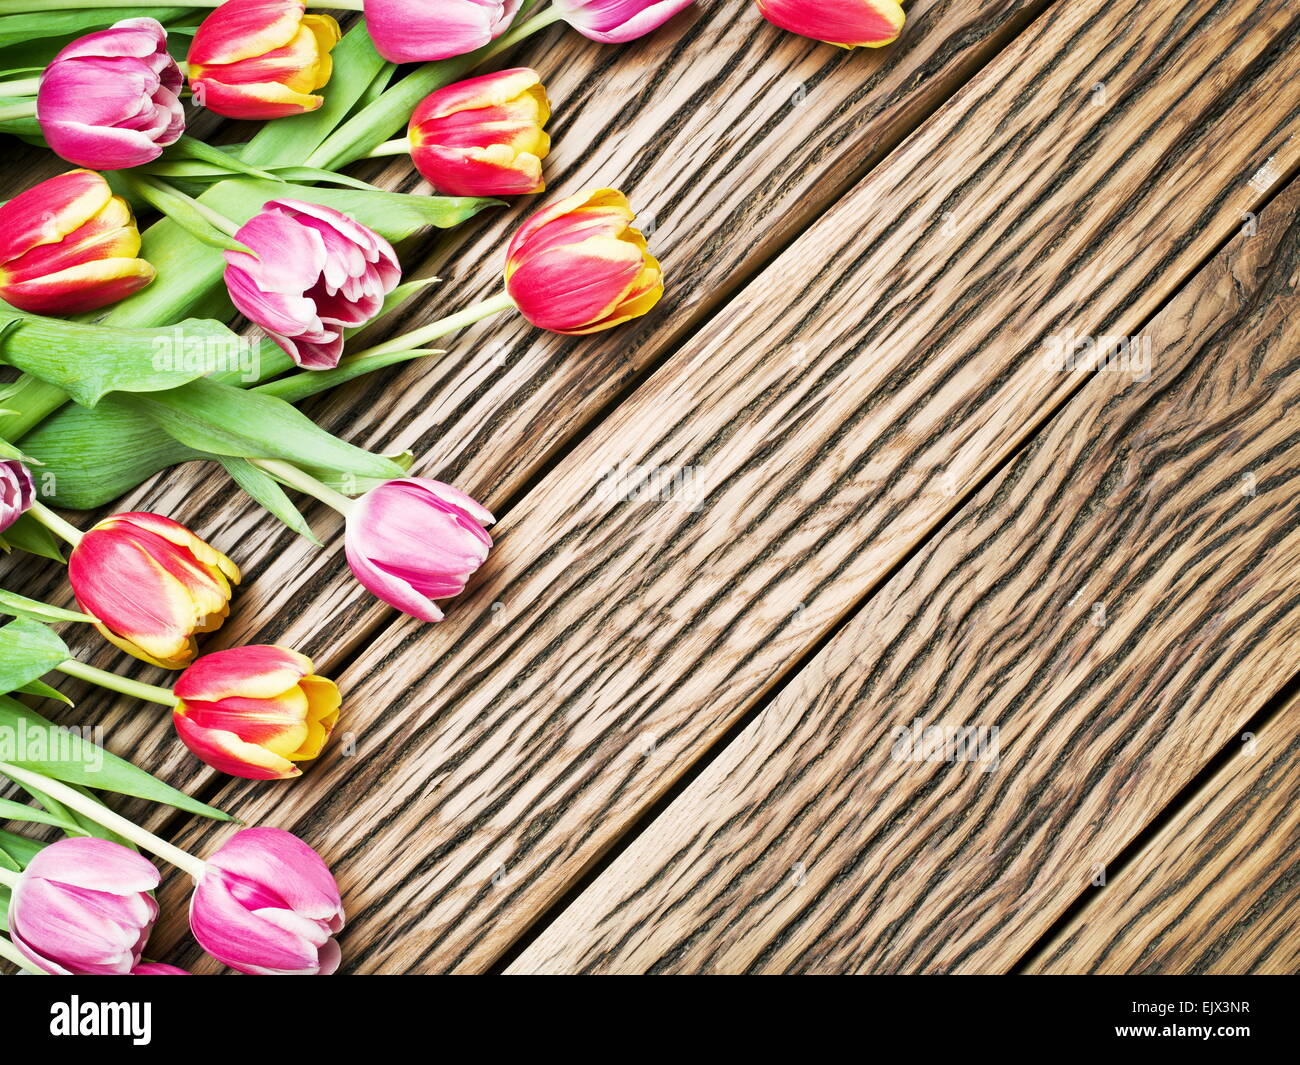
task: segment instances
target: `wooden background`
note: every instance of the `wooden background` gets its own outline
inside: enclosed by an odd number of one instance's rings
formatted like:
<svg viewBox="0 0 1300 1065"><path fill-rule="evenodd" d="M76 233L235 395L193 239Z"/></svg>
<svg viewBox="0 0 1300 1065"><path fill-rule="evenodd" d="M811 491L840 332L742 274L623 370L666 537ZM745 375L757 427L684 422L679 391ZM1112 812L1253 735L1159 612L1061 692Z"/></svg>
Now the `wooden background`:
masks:
<svg viewBox="0 0 1300 1065"><path fill-rule="evenodd" d="M298 831L331 862L345 894L344 972L1295 972L1300 788L1294 643L1300 628L1300 376L1295 299L1300 257L1300 9L1285 0L918 0L894 46L850 53L776 31L742 0L704 0L645 39L616 49L554 27L511 57L539 69L555 105L547 198L602 183L627 191L668 274L666 299L640 322L589 338L548 337L512 318L483 323L453 339L446 356L375 374L304 405L325 426L357 443L419 454L416 470L471 491L499 516L494 554L437 627L394 615L351 581L332 513L306 511L327 547L316 551L241 498L221 471L195 463L152 479L117 507L161 510L228 551L248 575L230 622L207 646L278 641L307 652L346 692L338 741L297 781L271 785L220 778L189 757L161 713L87 690L63 720L104 725L109 747L246 820ZM401 249L409 271L445 280L385 331L401 332L496 290L507 234L537 203L526 201ZM999 730L997 765L897 761L893 731L918 722ZM1044 361L1051 337L1138 336L1151 372L1059 372ZM211 972L184 929L185 885L173 877L149 954ZM230 831L141 807L132 811L200 853ZM58 567L10 559L8 587L54 599L67 597ZM357 168L387 188L425 188L402 159ZM7 168L8 195L59 166L33 152L30 166ZM86 640L94 662L155 681L160 675ZM603 490L620 469L633 491Z"/></svg>

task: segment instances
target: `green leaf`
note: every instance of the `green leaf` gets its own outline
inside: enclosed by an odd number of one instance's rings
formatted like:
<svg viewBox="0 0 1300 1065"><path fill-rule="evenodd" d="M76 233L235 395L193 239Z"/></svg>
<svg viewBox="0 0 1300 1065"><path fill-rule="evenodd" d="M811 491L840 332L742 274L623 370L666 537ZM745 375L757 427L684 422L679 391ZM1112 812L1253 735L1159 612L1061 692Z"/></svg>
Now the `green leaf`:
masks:
<svg viewBox="0 0 1300 1065"><path fill-rule="evenodd" d="M168 161L181 160L195 160L207 164L225 174L241 174L272 181L277 180L272 174L251 165L217 147L186 134L163 151L161 159Z"/></svg>
<svg viewBox="0 0 1300 1065"><path fill-rule="evenodd" d="M22 515L0 535L0 551L15 548L62 563L65 561L62 552L62 543L43 525L28 512Z"/></svg>
<svg viewBox="0 0 1300 1065"><path fill-rule="evenodd" d="M151 392L174 388L200 377L240 348L241 339L219 321L189 319L165 328L119 329L41 317L5 307L0 313L0 329L8 329L0 338L0 360L67 392L75 402L92 407L108 392Z"/></svg>
<svg viewBox="0 0 1300 1065"><path fill-rule="evenodd" d="M64 823L64 831L70 835L93 836L136 849L135 845L111 830L49 796L42 790L28 783L22 783L18 785L50 813L62 819ZM88 789L73 786L75 790L99 804L99 800Z"/></svg>
<svg viewBox="0 0 1300 1065"><path fill-rule="evenodd" d="M93 30L107 27L122 19L141 17L152 17L163 23L189 14L185 8L142 5L130 8L61 10L11 14L0 16L0 47L43 38L66 37L70 40ZM75 0L69 0L69 7L74 6Z"/></svg>
<svg viewBox="0 0 1300 1065"><path fill-rule="evenodd" d="M279 482L265 471L240 458L223 457L218 460L240 487L253 499L292 530L317 547L322 546L301 514L281 487Z"/></svg>
<svg viewBox="0 0 1300 1065"><path fill-rule="evenodd" d="M42 698L52 699L68 706L74 706L73 701L63 693L42 681L36 680L15 689L15 692Z"/></svg>
<svg viewBox="0 0 1300 1065"><path fill-rule="evenodd" d="M140 769L89 741L47 721L38 714L7 696L0 696L0 759L74 785L131 796L168 805L202 816L224 821L231 820L228 814L189 797ZM23 736L22 742L15 743L14 736Z"/></svg>
<svg viewBox="0 0 1300 1065"><path fill-rule="evenodd" d="M0 820L11 821L21 821L49 825L62 828L74 835L84 835L78 824L54 813L4 798L0 798Z"/></svg>
<svg viewBox="0 0 1300 1065"><path fill-rule="evenodd" d="M38 600L31 599L0 588L0 614L11 614L17 617L24 617L39 621L95 622L95 618L83 613L51 605Z"/></svg>
<svg viewBox="0 0 1300 1065"><path fill-rule="evenodd" d="M428 355L444 353L439 349L413 349L400 351L387 352L359 359L343 359L335 369L297 373L258 386L253 390L259 393L276 396L292 404L381 368Z"/></svg>
<svg viewBox="0 0 1300 1065"><path fill-rule="evenodd" d="M0 692L10 692L48 673L70 657L70 652L63 640L49 627L31 619L20 617L0 628Z"/></svg>
<svg viewBox="0 0 1300 1065"><path fill-rule="evenodd" d="M19 871L26 866L35 855L48 844L43 841L35 840L0 828L0 863L15 871Z"/></svg>
<svg viewBox="0 0 1300 1065"><path fill-rule="evenodd" d="M153 418L163 429L186 446L218 455L246 458L279 458L301 463L308 459L328 468L364 476L387 477L398 476L396 464L339 440L284 401L208 379L200 379L168 392L124 395L122 401Z"/></svg>

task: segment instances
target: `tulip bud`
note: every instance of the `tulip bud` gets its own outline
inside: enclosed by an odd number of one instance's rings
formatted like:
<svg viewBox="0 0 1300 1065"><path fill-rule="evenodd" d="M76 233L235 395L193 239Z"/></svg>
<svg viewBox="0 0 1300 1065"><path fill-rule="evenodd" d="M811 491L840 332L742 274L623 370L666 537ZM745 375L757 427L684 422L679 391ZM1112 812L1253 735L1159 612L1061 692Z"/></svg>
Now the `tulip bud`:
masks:
<svg viewBox="0 0 1300 1065"><path fill-rule="evenodd" d="M330 975L337 969L342 954L333 936L344 927L344 915L337 884L324 862L308 845L285 830L259 827L238 831L210 858L191 899L190 928L202 948L226 965L245 973L265 975Z"/></svg>
<svg viewBox="0 0 1300 1065"><path fill-rule="evenodd" d="M193 975L180 968L164 963L150 962L143 962L131 970L131 975Z"/></svg>
<svg viewBox="0 0 1300 1065"><path fill-rule="evenodd" d="M188 75L195 102L220 115L238 119L274 119L316 110L323 102L323 97L312 93L328 84L332 71L331 51L341 37L338 23L329 15L305 13L305 5L297 0L226 0L201 22L187 55Z"/></svg>
<svg viewBox="0 0 1300 1065"><path fill-rule="evenodd" d="M0 206L0 298L25 311L46 315L66 315L92 310L117 301L147 285L155 277L152 265L137 257L141 241L134 219L123 198L114 196L104 177L91 171L73 170L41 182Z"/></svg>
<svg viewBox="0 0 1300 1065"><path fill-rule="evenodd" d="M433 601L458 595L471 575L484 563L493 542L483 527L494 522L492 515L473 499L445 483L423 478L403 478L382 483L357 500L346 521L345 552L349 565L360 583L376 596L405 613L429 622L443 621L444 614Z"/></svg>
<svg viewBox="0 0 1300 1065"><path fill-rule="evenodd" d="M558 333L583 334L604 330L648 312L663 294L661 265L648 253L645 237L628 223L635 217L624 194L613 189L597 189L565 198L531 216L517 231L508 247L505 274L507 291L523 315L535 325Z"/></svg>
<svg viewBox="0 0 1300 1065"><path fill-rule="evenodd" d="M333 209L297 200L268 201L261 211L236 231L236 239L257 254L225 251L227 265L224 276L230 297L238 310L260 327L304 369L327 369L336 366L342 354L345 329L362 325L379 312L385 295L395 287L402 273L393 247L376 232Z"/></svg>
<svg viewBox="0 0 1300 1065"><path fill-rule="evenodd" d="M340 708L340 693L334 682L314 674L312 660L289 649L270 645L253 645L204 654L185 670L173 689L178 700L173 721L183 742L198 758L219 771L250 779L284 779L302 774L294 763L316 758L336 723Z"/></svg>
<svg viewBox="0 0 1300 1065"><path fill-rule="evenodd" d="M541 161L549 152L550 140L543 128L550 114L548 99L536 71L518 68L477 77L445 87L427 96L415 110L408 128L413 164L440 194L456 196L491 196L535 193L544 190Z"/></svg>
<svg viewBox="0 0 1300 1065"><path fill-rule="evenodd" d="M387 60L398 63L438 60L468 53L488 44L507 29L522 0L365 0L364 9L366 26L378 52Z"/></svg>
<svg viewBox="0 0 1300 1065"><path fill-rule="evenodd" d="M21 953L46 973L61 975L127 975L136 967L159 908L150 893L161 883L159 873L151 862L126 846L94 837L75 837L58 840L39 851L20 875L9 902L8 921L12 941Z"/></svg>
<svg viewBox="0 0 1300 1065"><path fill-rule="evenodd" d="M69 557L68 576L80 609L97 618L97 627L108 640L135 657L165 668L181 668L193 660L196 650L195 634L217 629L228 614L232 583L237 583L241 575L234 563L184 527L164 517L144 512L117 514L97 524L84 535Z"/></svg>
<svg viewBox="0 0 1300 1065"><path fill-rule="evenodd" d="M166 50L166 33L159 22L151 18L131 18L82 37L63 48L48 65L40 78L36 106L41 132L50 148L63 158L78 165L103 170L127 168L151 162L161 154L163 148L177 141L186 127L179 95L182 84L181 70Z"/></svg>
<svg viewBox="0 0 1300 1065"><path fill-rule="evenodd" d="M604 43L625 43L650 33L693 2L693 0L555 0L555 6L562 19L587 38Z"/></svg>
<svg viewBox="0 0 1300 1065"><path fill-rule="evenodd" d="M862 47L878 47L889 44L897 38L904 26L905 14L898 0L757 0L761 15L776 26L803 36L847 48Z"/></svg>
<svg viewBox="0 0 1300 1065"><path fill-rule="evenodd" d="M0 533L9 528L31 505L34 499L34 483L28 470L22 462L15 460L0 461Z"/></svg>

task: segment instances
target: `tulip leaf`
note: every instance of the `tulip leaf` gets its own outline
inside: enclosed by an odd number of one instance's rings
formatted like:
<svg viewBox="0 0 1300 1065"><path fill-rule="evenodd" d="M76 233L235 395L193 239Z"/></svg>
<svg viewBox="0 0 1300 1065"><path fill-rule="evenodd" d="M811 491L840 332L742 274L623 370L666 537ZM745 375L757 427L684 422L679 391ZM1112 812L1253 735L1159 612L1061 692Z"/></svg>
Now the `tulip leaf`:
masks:
<svg viewBox="0 0 1300 1065"><path fill-rule="evenodd" d="M70 652L61 638L48 626L25 617L20 617L0 628L0 692L10 692L25 685L51 671L70 657Z"/></svg>
<svg viewBox="0 0 1300 1065"><path fill-rule="evenodd" d="M217 321L189 319L169 327L146 329L119 329L41 317L12 309L0 310L0 360L65 391L75 402L92 407L108 392L149 392L170 389L200 377L215 365L224 365L243 344L237 335Z"/></svg>
<svg viewBox="0 0 1300 1065"><path fill-rule="evenodd" d="M36 680L15 689L15 692L31 695L37 697L51 699L73 707L73 701L63 693L42 681Z"/></svg>
<svg viewBox="0 0 1300 1065"><path fill-rule="evenodd" d="M150 417L182 444L211 454L247 458L275 458L302 463L308 461L337 471L376 477L400 476L400 467L388 459L370 453L336 438L289 404L277 398L241 389L209 379L199 379L179 388L157 393L123 394L122 401Z"/></svg>
<svg viewBox="0 0 1300 1065"><path fill-rule="evenodd" d="M0 588L0 614L9 614L19 617L24 617L39 621L58 621L91 622L96 620L89 615L76 611L58 607L5 590Z"/></svg>
<svg viewBox="0 0 1300 1065"><path fill-rule="evenodd" d="M0 798L0 821L17 821L49 825L62 828L70 834L80 836L85 834L78 824L63 817L45 810L12 800Z"/></svg>
<svg viewBox="0 0 1300 1065"><path fill-rule="evenodd" d="M61 544L52 533L29 513L24 513L0 535L0 550L6 551L15 548L62 563L64 561Z"/></svg>
<svg viewBox="0 0 1300 1065"><path fill-rule="evenodd" d="M322 546L301 514L281 487L279 482L268 473L241 458L222 457L218 460L240 487L253 499L293 531L317 547Z"/></svg>
<svg viewBox="0 0 1300 1065"><path fill-rule="evenodd" d="M138 7L104 9L95 8L14 13L0 16L0 48L37 39L60 37L76 38L96 29L107 27L122 19L141 17L152 17L163 23L189 14L184 7L171 7L142 4ZM69 7L74 6L75 0L69 0Z"/></svg>
<svg viewBox="0 0 1300 1065"><path fill-rule="evenodd" d="M65 833L78 836L92 836L108 840L133 849L138 849L128 840L91 819L47 795L44 791L29 783L23 782L18 785L33 798L52 815L61 818ZM75 790L98 803L98 799L86 788L73 786Z"/></svg>
<svg viewBox="0 0 1300 1065"><path fill-rule="evenodd" d="M21 871L47 843L29 838L0 828L0 865L15 871Z"/></svg>
<svg viewBox="0 0 1300 1065"><path fill-rule="evenodd" d="M226 174L241 174L273 181L278 180L274 175L249 164L215 146L186 134L163 151L161 158L168 161L185 160L195 160L209 165Z"/></svg>
<svg viewBox="0 0 1300 1065"><path fill-rule="evenodd" d="M232 818L222 811L195 800L77 734L55 725L11 698L0 695L0 759L70 784L139 798L167 805L208 818L227 821ZM14 736L22 737L21 742L13 743Z"/></svg>

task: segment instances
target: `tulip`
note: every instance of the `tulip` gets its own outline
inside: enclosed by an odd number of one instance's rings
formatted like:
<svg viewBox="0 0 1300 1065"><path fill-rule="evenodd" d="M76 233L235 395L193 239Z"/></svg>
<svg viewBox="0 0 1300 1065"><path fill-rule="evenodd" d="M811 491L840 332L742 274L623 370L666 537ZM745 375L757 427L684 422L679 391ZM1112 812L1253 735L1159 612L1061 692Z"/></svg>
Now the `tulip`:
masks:
<svg viewBox="0 0 1300 1065"><path fill-rule="evenodd" d="M324 862L306 843L282 829L258 827L236 832L207 862L190 902L190 927L196 939L207 952L225 964L244 973L267 975L329 975L337 969L341 955L333 936L344 927L344 915L337 884Z"/></svg>
<svg viewBox="0 0 1300 1065"><path fill-rule="evenodd" d="M0 461L0 533L7 529L25 512L30 508L34 499L34 484L30 473L22 462L15 460Z"/></svg>
<svg viewBox="0 0 1300 1065"><path fill-rule="evenodd" d="M198 758L219 771L250 779L285 779L302 774L295 763L316 758L335 724L340 710L340 693L334 682L314 674L312 660L287 648L265 645L239 647L204 655L187 668L173 688L177 701L173 721L183 742Z"/></svg>
<svg viewBox="0 0 1300 1065"><path fill-rule="evenodd" d="M44 139L55 153L76 164L101 170L121 169L151 162L182 135L185 125L179 94L182 84L181 70L166 50L166 33L159 22L151 18L131 18L77 39L57 53L40 78L35 109Z"/></svg>
<svg viewBox="0 0 1300 1065"><path fill-rule="evenodd" d="M295 200L267 201L262 211L237 230L235 238L258 255L227 250L225 280L231 299L240 312L265 330L300 366L309 369L327 369L336 366L342 354L345 329L362 325L381 310L384 297L400 280L400 265L392 246L378 234L334 209Z"/></svg>
<svg viewBox="0 0 1300 1065"><path fill-rule="evenodd" d="M463 591L467 580L485 561L493 541L483 527L494 522L492 515L472 498L445 483L423 478L403 478L382 483L357 500L346 516L345 555L357 580L376 596L400 610L428 622L443 621L444 614L432 600L452 597Z"/></svg>
<svg viewBox="0 0 1300 1065"><path fill-rule="evenodd" d="M200 23L187 57L189 81L197 103L218 114L237 119L274 119L316 110L324 100L313 92L327 85L332 72L331 51L341 37L336 19L324 14L307 14L300 0L227 0Z"/></svg>
<svg viewBox="0 0 1300 1065"><path fill-rule="evenodd" d="M0 206L0 298L25 311L46 315L74 314L95 309L117 301L148 284L155 277L152 265L137 257L141 242L135 221L124 199L114 195L104 177L89 170L73 170L41 182Z"/></svg>
<svg viewBox="0 0 1300 1065"><path fill-rule="evenodd" d="M131 970L131 975L193 975L186 971L166 963L149 962L143 962Z"/></svg>
<svg viewBox="0 0 1300 1065"><path fill-rule="evenodd" d="M761 15L777 26L802 36L848 48L861 47L878 47L889 44L897 38L904 25L905 14L898 0L757 0Z"/></svg>
<svg viewBox="0 0 1300 1065"><path fill-rule="evenodd" d="M449 58L473 51L488 44L507 30L522 0L365 0L364 9L366 27L380 55L394 63L419 62Z"/></svg>
<svg viewBox="0 0 1300 1065"><path fill-rule="evenodd" d="M657 28L680 11L689 6L694 0L555 0L555 7L561 18L585 37L603 43L624 43L641 37Z"/></svg>
<svg viewBox="0 0 1300 1065"><path fill-rule="evenodd" d="M184 527L164 517L144 512L117 514L93 526L72 550L68 567L69 579L81 610L97 618L96 626L107 639L133 656L165 668L180 668L192 661L196 652L195 634L217 629L228 613L232 585L241 577L234 563Z"/></svg>
<svg viewBox="0 0 1300 1065"><path fill-rule="evenodd" d="M662 271L656 259L647 252L645 237L628 223L635 217L624 194L611 189L597 189L565 198L531 216L517 231L508 247L505 274L507 291L522 314L535 325L558 333L583 334L604 330L648 312L663 293Z"/></svg>
<svg viewBox="0 0 1300 1065"><path fill-rule="evenodd" d="M14 946L38 968L56 975L128 975L137 965L159 908L150 894L161 881L156 867L141 855L120 844L93 837L73 837L54 842L37 853L18 878L13 888L7 917Z"/></svg>
<svg viewBox="0 0 1300 1065"><path fill-rule="evenodd" d="M456 196L491 196L535 193L544 190L541 161L549 152L550 140L543 128L550 114L549 101L536 71L518 68L469 79L431 93L415 109L408 128L411 154L415 166L440 194Z"/></svg>

